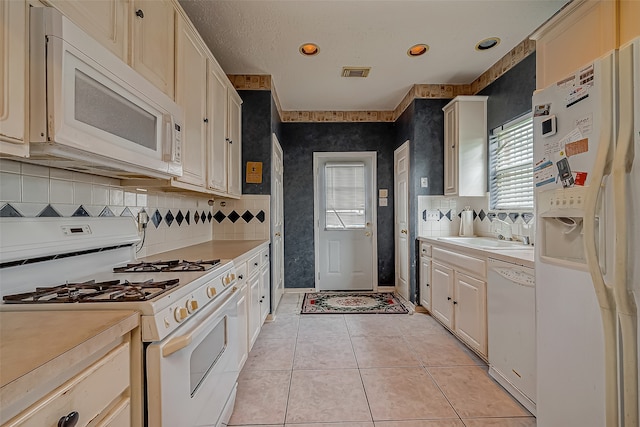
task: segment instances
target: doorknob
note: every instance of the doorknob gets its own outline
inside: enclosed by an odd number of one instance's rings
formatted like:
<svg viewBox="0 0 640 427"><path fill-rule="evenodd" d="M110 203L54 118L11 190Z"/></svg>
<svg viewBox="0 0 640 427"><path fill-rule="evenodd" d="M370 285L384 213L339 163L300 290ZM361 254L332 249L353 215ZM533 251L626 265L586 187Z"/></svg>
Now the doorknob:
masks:
<svg viewBox="0 0 640 427"><path fill-rule="evenodd" d="M366 227L371 227L371 223L370 222L366 222Z"/></svg>
<svg viewBox="0 0 640 427"><path fill-rule="evenodd" d="M407 234L407 230L406 229L402 229L404 230L401 230L402 235L403 234Z"/></svg>
<svg viewBox="0 0 640 427"><path fill-rule="evenodd" d="M281 234L280 232L276 232L275 235L276 236L278 237L282 235Z"/></svg>
<svg viewBox="0 0 640 427"><path fill-rule="evenodd" d="M367 231L365 234L366 237L370 237L372 234L371 232Z"/></svg>

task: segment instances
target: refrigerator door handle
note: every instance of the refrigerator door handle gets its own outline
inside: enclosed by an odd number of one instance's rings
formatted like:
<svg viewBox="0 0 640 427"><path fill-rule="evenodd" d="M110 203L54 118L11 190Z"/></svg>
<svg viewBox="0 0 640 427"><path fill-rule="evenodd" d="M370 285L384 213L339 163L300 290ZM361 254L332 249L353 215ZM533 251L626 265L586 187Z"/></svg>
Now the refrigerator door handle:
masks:
<svg viewBox="0 0 640 427"><path fill-rule="evenodd" d="M605 340L605 374L606 412L606 427L618 427L618 395L617 348L616 329L617 319L612 288L606 286L598 257L598 250L596 240L596 217L605 176L609 175L611 171L614 124L614 96L616 89L614 76L616 56L615 52L601 60L602 125L596 158L585 199L585 212L583 225L585 258L592 280L597 299L600 306Z"/></svg>
<svg viewBox="0 0 640 427"><path fill-rule="evenodd" d="M628 198L631 183L629 175L633 166L634 156L634 46L630 44L619 51L619 122L618 137L613 164L613 178L615 229L615 261L613 290L617 309L620 328L621 350L621 376L624 380L621 388L623 405L623 422L625 426L638 426L638 352L637 309L631 290L627 287L631 285L629 260L630 256L628 242L630 208ZM636 63L640 63L638 58L635 58Z"/></svg>

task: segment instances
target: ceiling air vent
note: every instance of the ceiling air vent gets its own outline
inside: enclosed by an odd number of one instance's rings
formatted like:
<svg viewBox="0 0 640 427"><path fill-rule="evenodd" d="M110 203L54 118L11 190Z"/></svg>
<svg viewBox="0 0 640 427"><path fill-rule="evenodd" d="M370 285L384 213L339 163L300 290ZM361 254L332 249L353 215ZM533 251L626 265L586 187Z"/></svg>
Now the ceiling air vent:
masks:
<svg viewBox="0 0 640 427"><path fill-rule="evenodd" d="M369 67L343 67L342 72L342 77L367 77L369 73L371 68Z"/></svg>

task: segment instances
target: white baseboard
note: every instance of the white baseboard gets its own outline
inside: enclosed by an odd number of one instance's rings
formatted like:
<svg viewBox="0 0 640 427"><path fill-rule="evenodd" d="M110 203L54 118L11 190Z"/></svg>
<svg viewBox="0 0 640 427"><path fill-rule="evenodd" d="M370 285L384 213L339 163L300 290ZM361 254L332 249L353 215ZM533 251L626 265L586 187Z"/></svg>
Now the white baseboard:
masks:
<svg viewBox="0 0 640 427"><path fill-rule="evenodd" d="M495 369L491 364L488 372L490 376L504 388L530 412L535 416L536 414L536 403L530 399L510 382L507 378L502 375L502 373Z"/></svg>
<svg viewBox="0 0 640 427"><path fill-rule="evenodd" d="M295 294L311 292L315 292L315 288L285 288L284 291L284 293L288 293Z"/></svg>

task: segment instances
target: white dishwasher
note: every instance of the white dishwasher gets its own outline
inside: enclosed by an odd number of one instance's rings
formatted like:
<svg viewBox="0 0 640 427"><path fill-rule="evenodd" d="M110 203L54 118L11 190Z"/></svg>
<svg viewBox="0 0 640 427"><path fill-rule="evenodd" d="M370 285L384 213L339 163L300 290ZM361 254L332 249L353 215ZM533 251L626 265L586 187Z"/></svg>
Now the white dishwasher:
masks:
<svg viewBox="0 0 640 427"><path fill-rule="evenodd" d="M488 307L488 357L490 366L489 374L506 389L535 416L536 386L536 343L535 334L536 330L535 305L535 278L533 269L495 259L489 258L488 263L487 303Z"/></svg>

